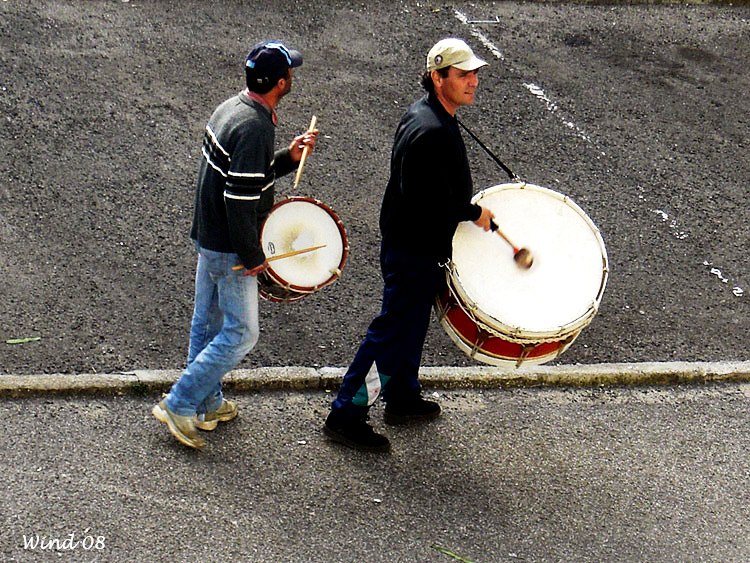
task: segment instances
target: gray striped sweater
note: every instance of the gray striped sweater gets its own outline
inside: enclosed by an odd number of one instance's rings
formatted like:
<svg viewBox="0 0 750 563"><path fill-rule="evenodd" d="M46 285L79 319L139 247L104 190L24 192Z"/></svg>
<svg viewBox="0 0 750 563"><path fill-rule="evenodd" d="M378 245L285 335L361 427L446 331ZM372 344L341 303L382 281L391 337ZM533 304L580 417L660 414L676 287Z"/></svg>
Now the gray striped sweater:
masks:
<svg viewBox="0 0 750 563"><path fill-rule="evenodd" d="M211 116L205 130L196 190L194 217L190 236L199 246L214 251L238 254L244 266L249 269L261 264L266 259L259 240L260 226L273 205L275 179L296 170L297 164L292 161L288 149L274 151L275 126L271 109L243 92L220 104Z"/></svg>

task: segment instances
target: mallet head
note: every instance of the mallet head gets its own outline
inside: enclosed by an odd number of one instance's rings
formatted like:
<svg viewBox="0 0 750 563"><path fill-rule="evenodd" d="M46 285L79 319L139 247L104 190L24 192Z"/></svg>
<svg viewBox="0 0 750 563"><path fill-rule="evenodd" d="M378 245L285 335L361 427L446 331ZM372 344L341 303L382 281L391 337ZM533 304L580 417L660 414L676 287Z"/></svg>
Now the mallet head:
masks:
<svg viewBox="0 0 750 563"><path fill-rule="evenodd" d="M514 253L514 259L519 268L528 269L533 265L533 257L530 251L526 248L522 248Z"/></svg>

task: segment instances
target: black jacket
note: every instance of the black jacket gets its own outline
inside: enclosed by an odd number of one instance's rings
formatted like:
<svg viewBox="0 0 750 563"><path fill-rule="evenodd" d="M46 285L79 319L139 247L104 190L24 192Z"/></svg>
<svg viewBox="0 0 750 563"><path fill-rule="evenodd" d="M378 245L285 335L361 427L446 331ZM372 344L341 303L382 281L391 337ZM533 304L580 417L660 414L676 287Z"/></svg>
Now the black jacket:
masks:
<svg viewBox="0 0 750 563"><path fill-rule="evenodd" d="M453 235L459 222L479 219L482 209L470 202L473 192L473 185L465 146L456 119L448 113L434 95L429 95L412 104L402 118L396 132L391 158L390 176L382 204L380 219L381 233L385 244L442 261L451 256Z"/></svg>

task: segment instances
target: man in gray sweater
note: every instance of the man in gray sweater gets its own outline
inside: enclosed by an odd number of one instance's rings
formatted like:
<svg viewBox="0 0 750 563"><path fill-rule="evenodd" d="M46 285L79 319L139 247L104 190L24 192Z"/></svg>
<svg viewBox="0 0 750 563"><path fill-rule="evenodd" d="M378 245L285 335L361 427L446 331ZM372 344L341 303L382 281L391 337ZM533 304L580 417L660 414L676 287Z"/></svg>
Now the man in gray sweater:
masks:
<svg viewBox="0 0 750 563"><path fill-rule="evenodd" d="M259 335L257 275L268 266L260 241L260 226L273 205L275 178L296 170L305 147L314 148L318 132L312 131L295 137L287 148L275 151L276 105L292 89L293 69L302 64L302 55L277 41L265 41L254 46L245 60L246 89L219 105L209 120L205 130L195 200L195 209L191 235L198 252L194 306L187 366L166 397L152 409L152 413L184 445L199 449L207 444L196 429L213 430L221 422L231 421L237 414L237 404L222 397L222 380L224 375L235 368L256 343Z"/></svg>

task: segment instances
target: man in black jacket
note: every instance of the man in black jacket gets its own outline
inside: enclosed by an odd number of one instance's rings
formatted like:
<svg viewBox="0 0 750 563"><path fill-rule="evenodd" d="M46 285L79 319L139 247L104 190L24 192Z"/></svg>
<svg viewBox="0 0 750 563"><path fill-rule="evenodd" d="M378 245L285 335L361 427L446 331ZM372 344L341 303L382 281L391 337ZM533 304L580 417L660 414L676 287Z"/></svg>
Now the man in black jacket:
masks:
<svg viewBox="0 0 750 563"><path fill-rule="evenodd" d="M256 343L259 335L257 275L268 266L259 238L260 226L273 204L275 178L296 170L305 146L314 148L318 131L309 132L295 137L287 148L275 151L276 105L292 88L292 69L302 64L302 55L277 41L265 41L254 46L245 60L246 89L221 104L211 116L205 130L195 200L195 208L191 236L199 253L195 286L195 306L192 320L187 366L164 400L152 408L153 415L182 443L196 449L207 444L195 429L212 430L220 423L234 419L237 414L237 404L222 397L222 377L237 365Z"/></svg>
<svg viewBox="0 0 750 563"><path fill-rule="evenodd" d="M455 115L458 108L473 103L478 82L478 70L485 65L461 39L449 38L440 41L430 50L422 83L428 94L410 106L398 125L391 157L390 177L381 207L380 224L382 238L380 262L384 281L382 311L372 322L346 374L325 424L324 431L332 440L354 448L373 451L387 451L390 443L386 437L376 433L366 421L369 408L381 393L385 402L385 423L403 424L435 418L440 414L439 404L422 399L418 371L433 302L445 283L445 270L441 267L451 256L453 235L459 222L474 221L479 227L489 230L492 212L472 203L473 185L465 147Z"/></svg>

